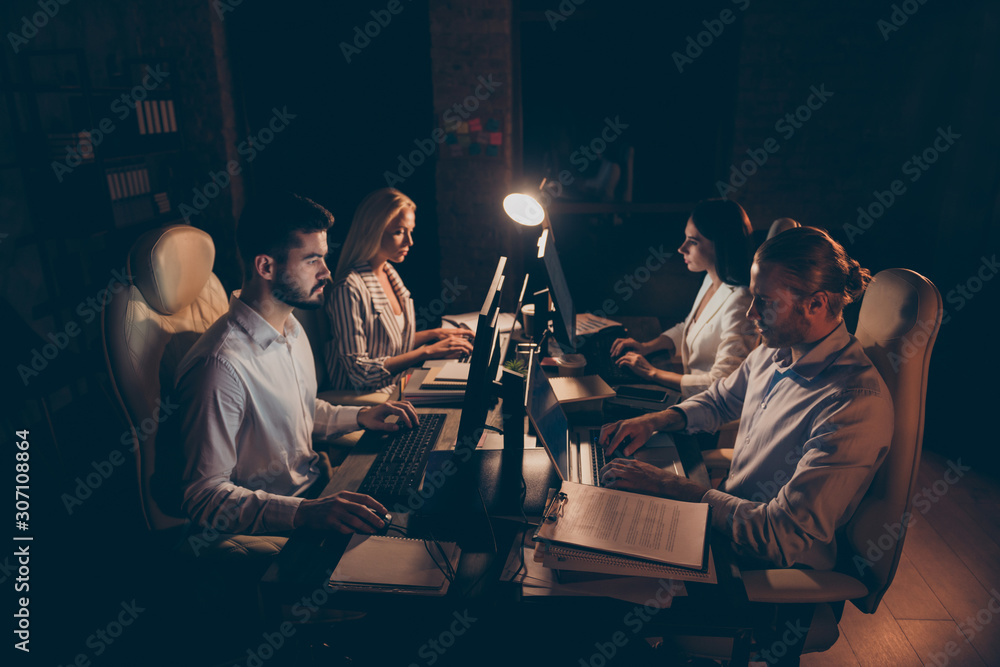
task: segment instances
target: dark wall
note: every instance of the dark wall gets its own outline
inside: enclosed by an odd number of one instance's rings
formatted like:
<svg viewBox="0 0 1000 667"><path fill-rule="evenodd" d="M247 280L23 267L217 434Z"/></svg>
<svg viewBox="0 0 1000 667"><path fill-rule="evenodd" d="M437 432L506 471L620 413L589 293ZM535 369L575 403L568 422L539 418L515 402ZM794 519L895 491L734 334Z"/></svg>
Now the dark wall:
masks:
<svg viewBox="0 0 1000 667"><path fill-rule="evenodd" d="M806 2L787 6L761 5L748 9L740 53L739 89L731 163L724 165L724 181L771 137L780 147L758 168L747 167L745 183L739 182L728 195L742 203L758 228L783 215L829 230L872 273L891 267L908 267L928 277L941 290L946 314L932 358L929 380L925 445L949 455L974 459L987 471L996 471L995 435L990 419L996 394L992 379L1000 368L992 341L1000 281L980 279L993 276L1000 231L998 188L1000 181L1000 129L997 125L1000 13L996 4L984 1L950 5L942 3L896 3L915 13L895 13L891 4ZM775 125L808 102L813 88L832 93L816 110L801 110L801 128Z"/></svg>
<svg viewBox="0 0 1000 667"><path fill-rule="evenodd" d="M293 11L280 9L276 3L243 3L225 16L238 88L245 107L245 129L249 135L266 126L276 109L286 109L296 117L254 160L249 197L258 189L273 187L288 189L312 198L329 209L337 218L330 236L332 269L356 207L367 193L387 186L385 173L398 171L399 157L415 150L414 141L427 138L435 125L431 94L430 36L427 1L399 3L400 13L390 14L383 5L361 2L332 3L306 2ZM396 186L415 201L417 210L414 253L398 268L418 304L426 303L440 280L434 177L436 154Z"/></svg>

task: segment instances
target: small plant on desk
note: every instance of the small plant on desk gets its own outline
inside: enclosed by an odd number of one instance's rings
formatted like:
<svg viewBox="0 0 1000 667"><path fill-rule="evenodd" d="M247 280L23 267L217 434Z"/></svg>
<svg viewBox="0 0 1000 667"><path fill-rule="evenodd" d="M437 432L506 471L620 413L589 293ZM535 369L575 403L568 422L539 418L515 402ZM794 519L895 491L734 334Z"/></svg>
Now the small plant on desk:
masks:
<svg viewBox="0 0 1000 667"><path fill-rule="evenodd" d="M525 376L527 372L527 365L522 359L511 359L503 363L504 368L521 375Z"/></svg>

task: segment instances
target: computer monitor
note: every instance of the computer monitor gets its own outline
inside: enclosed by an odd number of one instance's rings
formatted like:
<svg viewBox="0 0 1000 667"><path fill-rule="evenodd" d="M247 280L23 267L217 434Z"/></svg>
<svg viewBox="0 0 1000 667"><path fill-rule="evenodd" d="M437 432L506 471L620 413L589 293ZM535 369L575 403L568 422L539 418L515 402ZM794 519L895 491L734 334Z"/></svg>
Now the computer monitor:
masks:
<svg viewBox="0 0 1000 667"><path fill-rule="evenodd" d="M566 416L557 398L549 380L539 363L541 355L533 354L528 383L527 411L530 422L552 460L562 479L570 479L569 424Z"/></svg>
<svg viewBox="0 0 1000 667"><path fill-rule="evenodd" d="M502 381L502 364L507 355L510 343L514 338L514 332L521 317L522 308L527 291L529 280L529 275L525 274L511 326L509 331L503 330L502 332L498 326L496 331L497 339L491 359L490 368L490 373L498 384Z"/></svg>
<svg viewBox="0 0 1000 667"><path fill-rule="evenodd" d="M470 360L470 364L456 446L456 450L474 449L478 441L478 436L485 422L493 396L492 388L500 355L496 353L500 306L500 300L507 258L500 257L495 272L478 317L474 347Z"/></svg>
<svg viewBox="0 0 1000 667"><path fill-rule="evenodd" d="M523 280L521 289L519 293L517 304L514 313L514 318L512 323L510 332L512 337L513 337L514 332L522 318L522 311L525 304L525 299L528 294L528 288L530 280L530 275L526 273Z"/></svg>
<svg viewBox="0 0 1000 667"><path fill-rule="evenodd" d="M538 241L538 259L542 260L552 301L556 311L552 321L556 340L568 353L576 350L575 330L575 311L572 299L555 246L552 229L544 229Z"/></svg>

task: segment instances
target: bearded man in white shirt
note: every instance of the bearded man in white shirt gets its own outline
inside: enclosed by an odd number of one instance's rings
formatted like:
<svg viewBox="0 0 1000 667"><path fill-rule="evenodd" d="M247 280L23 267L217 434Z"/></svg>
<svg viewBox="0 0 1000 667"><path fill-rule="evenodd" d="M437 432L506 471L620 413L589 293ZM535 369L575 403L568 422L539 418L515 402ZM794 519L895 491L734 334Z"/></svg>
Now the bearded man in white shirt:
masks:
<svg viewBox="0 0 1000 667"><path fill-rule="evenodd" d="M712 527L727 537L738 555L785 567L833 568L837 561L837 531L850 519L889 449L893 428L893 410L889 390L855 338L847 332L842 315L843 306L859 299L871 277L842 247L822 230L805 227L785 231L762 244L755 254L749 287L753 300L747 313L764 340L731 375L714 383L708 390L664 411L605 425L600 438L608 453L621 449L627 455L642 447L654 431L712 432L728 421L741 418L730 474L722 490L714 490L632 459L615 459L602 468L602 481L610 487L712 505Z"/></svg>
<svg viewBox="0 0 1000 667"><path fill-rule="evenodd" d="M267 196L251 202L241 216L236 234L244 271L242 290L232 293L229 312L213 324L191 348L177 369L177 386L181 407L184 450L183 507L194 523L231 533L282 534L301 526L350 532L373 533L384 526L385 507L367 495L342 491L320 499L307 499L323 489L312 487L323 483L320 456L312 447L312 438L326 439L358 429L393 430L418 423L416 413L408 402L389 402L371 408L337 407L317 398L317 382L312 352L304 331L292 313L292 308L320 308L331 275L324 260L328 250L327 230L334 220L327 210L307 198L291 194ZM385 422L390 415L397 415L398 425Z"/></svg>

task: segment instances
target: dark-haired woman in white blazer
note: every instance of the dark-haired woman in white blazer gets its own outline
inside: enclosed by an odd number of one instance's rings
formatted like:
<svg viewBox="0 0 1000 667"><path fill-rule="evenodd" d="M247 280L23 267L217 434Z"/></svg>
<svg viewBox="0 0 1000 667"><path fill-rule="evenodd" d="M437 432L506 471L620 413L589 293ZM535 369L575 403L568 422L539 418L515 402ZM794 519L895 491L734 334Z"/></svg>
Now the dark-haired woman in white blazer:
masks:
<svg viewBox="0 0 1000 667"><path fill-rule="evenodd" d="M413 244L412 236L415 225L415 205L410 198L395 189L385 188L369 194L358 207L339 259L332 288L328 290L325 311L330 322L331 340L327 342L325 357L333 389L390 392L403 371L428 359L457 358L471 352L472 344L466 336L467 330L444 328L416 331L413 302L399 275L390 263L402 263Z"/></svg>
<svg viewBox="0 0 1000 667"><path fill-rule="evenodd" d="M751 225L745 212L735 201L706 200L697 205L686 225L684 242L679 248L689 271L707 273L690 312L685 319L653 340L641 343L631 338L617 339L610 350L620 365L629 368L638 376L681 391L685 398L705 390L715 381L728 376L746 357L757 344L758 336L745 316L752 300L748 290L750 261L752 256ZM643 356L661 350L681 354L683 374L654 368Z"/></svg>

